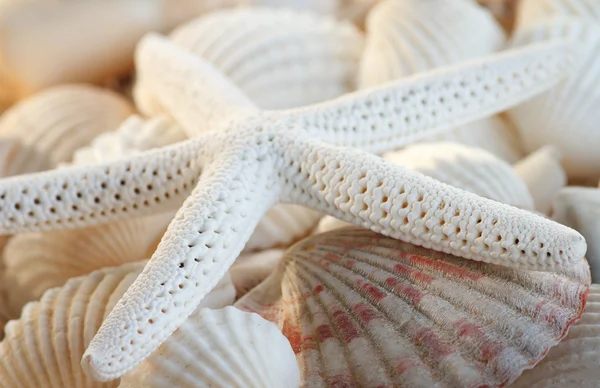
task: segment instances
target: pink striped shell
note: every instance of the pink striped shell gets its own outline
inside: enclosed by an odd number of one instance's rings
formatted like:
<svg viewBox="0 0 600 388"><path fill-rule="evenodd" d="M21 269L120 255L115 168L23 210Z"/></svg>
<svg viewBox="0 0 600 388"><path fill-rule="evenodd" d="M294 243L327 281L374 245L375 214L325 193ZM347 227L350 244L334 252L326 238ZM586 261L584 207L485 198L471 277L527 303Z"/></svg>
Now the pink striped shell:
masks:
<svg viewBox="0 0 600 388"><path fill-rule="evenodd" d="M499 387L508 385L526 369L532 368L566 333L567 329L581 316L590 282L589 268L584 258L569 269L559 273L518 270L464 259L418 247L362 229L346 228L304 239L288 250L279 267L273 274L236 304L238 308L257 312L278 325L289 340L296 354L302 376L302 387Z"/></svg>

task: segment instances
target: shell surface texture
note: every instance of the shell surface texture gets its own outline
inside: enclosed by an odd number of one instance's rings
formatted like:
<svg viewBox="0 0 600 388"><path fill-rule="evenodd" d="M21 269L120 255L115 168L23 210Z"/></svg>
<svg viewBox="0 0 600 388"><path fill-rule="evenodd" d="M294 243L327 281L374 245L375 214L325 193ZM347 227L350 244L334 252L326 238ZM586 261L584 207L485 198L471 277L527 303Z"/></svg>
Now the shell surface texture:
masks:
<svg viewBox="0 0 600 388"><path fill-rule="evenodd" d="M580 264L586 248L585 239L576 231L521 209L482 198L382 160L371 153L382 153L410 143L417 134L436 133L502 111L555 85L571 67L573 54L570 45L562 42L533 45L350 94L319 104L285 111L261 111L230 80L204 60L153 33L140 41L136 57L137 70L152 95L192 139L113 162L87 166L75 166L48 172L0 180L0 232L4 234L90 226L170 209L179 209L147 266L108 316L84 355L82 365L91 376L104 381L121 377L147 357L179 327L228 270L264 213L278 202L305 206L392 237L469 259L524 269L555 270ZM435 113L419 119L411 114L425 100L437 107ZM520 81L499 85L498 79L507 79L517 72ZM542 66L544 72L525 73L531 66Z"/></svg>
<svg viewBox="0 0 600 388"><path fill-rule="evenodd" d="M517 23L517 28L522 28L528 26L545 19L549 19L558 16L572 16L585 19L596 22L600 21L600 3L595 0L522 0L518 2Z"/></svg>
<svg viewBox="0 0 600 388"><path fill-rule="evenodd" d="M501 387L510 383L544 356L550 347L556 345L582 313L590 281L589 269L585 261L567 269L553 273L512 269L464 259L418 247L362 229L351 227L311 237L290 248L275 273L235 304L238 308L256 312L277 324L292 344L300 366L303 387L353 386L359 387Z"/></svg>

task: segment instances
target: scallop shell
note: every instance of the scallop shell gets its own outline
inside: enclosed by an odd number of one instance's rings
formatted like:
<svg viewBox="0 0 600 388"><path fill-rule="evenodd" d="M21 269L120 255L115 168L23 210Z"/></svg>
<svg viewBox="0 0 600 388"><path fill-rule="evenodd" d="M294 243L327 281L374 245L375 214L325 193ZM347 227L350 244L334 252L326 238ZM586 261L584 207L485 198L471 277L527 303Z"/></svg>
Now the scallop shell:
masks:
<svg viewBox="0 0 600 388"><path fill-rule="evenodd" d="M431 177L440 181L487 198L526 209L533 209L533 200L525 184L516 174L510 165L484 150L450 142L415 144L402 150L384 154L384 159Z"/></svg>
<svg viewBox="0 0 600 388"><path fill-rule="evenodd" d="M105 224L101 226L81 229L19 234L13 237L4 250L3 258L6 268L5 281L10 289L8 300L12 317L17 316L24 304L29 301L38 299L48 289L63 285L70 278L88 274L97 269L116 266L145 259L151 256L174 214L168 213Z"/></svg>
<svg viewBox="0 0 600 388"><path fill-rule="evenodd" d="M596 0L521 0L518 2L517 25L519 29L536 23L543 19L547 19L558 16L573 16L597 22L600 21L600 3Z"/></svg>
<svg viewBox="0 0 600 388"><path fill-rule="evenodd" d="M231 278L236 290L237 297L240 298L263 281L275 270L284 254L284 250L273 249L251 254L245 254L240 256L232 266L229 271Z"/></svg>
<svg viewBox="0 0 600 388"><path fill-rule="evenodd" d="M201 56L229 77L259 107L270 109L279 109L295 107L319 102L333 98L353 90L358 61L363 47L363 35L351 24L311 13L293 12L285 10L254 8L242 9L217 12L197 19L176 29L171 35L172 41ZM323 3L328 1L313 1Z"/></svg>
<svg viewBox="0 0 600 388"><path fill-rule="evenodd" d="M597 388L600 382L600 285L592 284L585 309L580 321L570 328L568 335L556 347L552 348L548 354L533 370L526 371L510 388L564 388L568 387L587 388Z"/></svg>
<svg viewBox="0 0 600 388"><path fill-rule="evenodd" d="M2 115L0 119L0 136L5 142L12 141L16 143L16 150L9 151L10 155L6 159L5 176L48 170L61 163L70 161L75 150L87 144L100 133L114 129L132 113L133 107L122 97L115 93L96 87L85 85L68 85L49 89L20 102Z"/></svg>
<svg viewBox="0 0 600 388"><path fill-rule="evenodd" d="M573 266L558 273L518 270L458 258L405 243L362 229L348 228L308 238L289 249L278 269L264 282L235 304L243 310L257 312L278 325L291 343L300 366L303 387L347 386L356 387L384 387L398 386L421 387L491 387L506 386L543 357L549 348L557 343L581 314L589 286L589 270L584 258Z"/></svg>
<svg viewBox="0 0 600 388"><path fill-rule="evenodd" d="M549 91L523 103L509 111L520 132L526 151L531 152L545 145L552 145L559 149L564 157L563 163L569 179L588 179L596 181L600 178L600 133L597 129L597 124L600 120L600 110L596 108L600 103L600 94L596 85L600 84L600 25L580 19L559 18L545 21L517 32L514 38L514 46L520 46L552 39L574 39L578 41L581 55L570 76Z"/></svg>
<svg viewBox="0 0 600 388"><path fill-rule="evenodd" d="M553 211L552 218L556 221L575 229L585 237L588 245L586 256L591 268L592 280L595 282L600 282L600 190L597 188L575 187L567 187L560 190L556 195L553 202Z"/></svg>
<svg viewBox="0 0 600 388"><path fill-rule="evenodd" d="M501 49L505 39L504 32L488 10L469 0L386 0L378 3L371 11L367 19L367 38L359 72L359 86L366 87L382 84L392 80L435 68L486 55Z"/></svg>
<svg viewBox="0 0 600 388"><path fill-rule="evenodd" d="M113 268L105 268L83 277L70 279L63 287L48 290L39 301L30 303L25 306L21 319L9 322L6 326L6 337L0 344L0 380L3 388L16 388L35 387L52 388L117 387L118 381L102 383L92 381L82 370L80 362L86 348L100 326L103 319L114 306L144 267L145 262L136 262ZM201 307L221 307L208 305L203 301ZM231 282L226 276L220 283ZM223 287L221 283L216 292L222 292ZM233 286L229 284L230 296ZM228 302L233 302L233 297Z"/></svg>
<svg viewBox="0 0 600 388"><path fill-rule="evenodd" d="M516 173L526 185L534 200L536 210L544 214L549 214L552 206L552 201L557 192L566 185L566 174L561 165L561 157L560 152L553 146L545 146L530 155L513 166Z"/></svg>
<svg viewBox="0 0 600 388"><path fill-rule="evenodd" d="M122 378L120 388L188 388L203 387L226 388L298 388L300 375L294 354L289 342L274 324L263 319L258 315L241 311L233 307L218 310L200 309L193 313L165 343L140 365Z"/></svg>

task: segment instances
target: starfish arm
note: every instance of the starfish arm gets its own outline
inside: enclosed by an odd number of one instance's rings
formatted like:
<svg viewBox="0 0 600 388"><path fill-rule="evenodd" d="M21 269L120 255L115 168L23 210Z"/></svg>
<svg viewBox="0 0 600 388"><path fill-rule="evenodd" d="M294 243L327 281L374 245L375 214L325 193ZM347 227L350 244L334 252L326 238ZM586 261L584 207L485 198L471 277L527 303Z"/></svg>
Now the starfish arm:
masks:
<svg viewBox="0 0 600 388"><path fill-rule="evenodd" d="M113 162L88 166L73 166L47 172L24 175L0 180L0 234L11 234L25 232L76 228L98 224L127 217L148 214L177 207L189 193L201 172L197 156L202 148L203 139L193 139L173 146L147 152L125 159Z"/></svg>
<svg viewBox="0 0 600 388"><path fill-rule="evenodd" d="M574 230L524 210L483 198L388 162L376 156L360 150L332 146L314 141L295 141L286 151L284 165L291 163L283 177L290 182L282 192L283 200L297 203L329 214L337 218L401 240L466 258L517 268L540 270L555 270L581 260L586 250L586 243L582 236Z"/></svg>
<svg viewBox="0 0 600 388"><path fill-rule="evenodd" d="M191 138L212 129L225 120L238 116L246 111L252 112L256 109L254 105L243 92L218 70L209 63L157 34L148 34L139 43L136 52L136 63L140 85L136 88L142 88L143 92L138 90L136 95L149 94L143 98L155 101L175 118Z"/></svg>
<svg viewBox="0 0 600 388"><path fill-rule="evenodd" d="M353 93L323 104L288 111L283 114L293 118L306 128L315 128L310 134L337 145L357 147L370 152L380 153L394 149L469 122L500 112L550 88L566 75L572 64L574 55L571 45L565 42L556 42L529 46L521 50L512 50L454 66L425 73L374 88Z"/></svg>
<svg viewBox="0 0 600 388"><path fill-rule="evenodd" d="M172 332L177 329L196 308L205 295L213 288L238 256L262 216L277 201L279 190L274 186L275 180L272 168L262 163L241 162L237 160L222 160L206 168L196 188L175 217L149 263L141 274L104 322L85 354L82 363L84 369L96 379L104 381L120 377L153 352Z"/></svg>

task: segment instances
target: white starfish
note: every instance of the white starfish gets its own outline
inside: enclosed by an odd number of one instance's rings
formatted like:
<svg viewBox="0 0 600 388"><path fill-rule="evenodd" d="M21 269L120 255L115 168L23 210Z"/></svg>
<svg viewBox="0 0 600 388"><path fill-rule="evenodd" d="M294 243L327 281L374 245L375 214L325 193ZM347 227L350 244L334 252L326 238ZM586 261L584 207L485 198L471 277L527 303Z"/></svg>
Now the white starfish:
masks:
<svg viewBox="0 0 600 388"><path fill-rule="evenodd" d="M157 100L194 138L176 145L105 165L69 168L0 181L0 232L7 233L83 226L153 212L166 205L175 206L199 182L180 209L147 267L107 318L87 351L82 364L96 379L107 380L121 376L150 354L180 325L229 268L264 213L277 202L297 203L405 241L472 259L516 267L550 269L580 260L586 249L585 241L577 232L525 211L487 200L398 167L364 151L339 146L355 146L374 153L389 150L430 134L494 113L552 86L563 76L570 65L571 51L562 43L541 45L351 94L320 105L288 111L260 112L216 70L195 56L156 36L148 36L139 43L137 59L138 71ZM210 134L202 134L197 129L217 127Z"/></svg>

